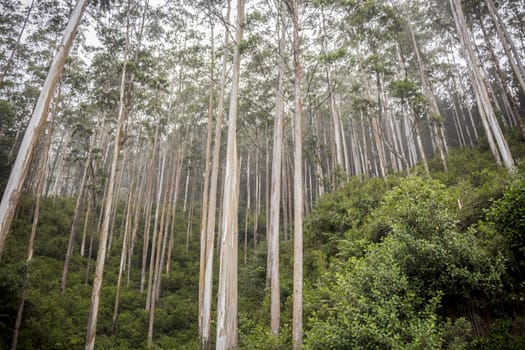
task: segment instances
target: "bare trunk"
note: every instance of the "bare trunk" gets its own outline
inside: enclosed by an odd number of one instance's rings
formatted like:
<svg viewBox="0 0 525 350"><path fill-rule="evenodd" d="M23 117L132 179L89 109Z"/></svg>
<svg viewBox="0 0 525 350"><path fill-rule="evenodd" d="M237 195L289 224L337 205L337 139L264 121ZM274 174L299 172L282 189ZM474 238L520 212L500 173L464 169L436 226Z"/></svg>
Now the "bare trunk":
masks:
<svg viewBox="0 0 525 350"><path fill-rule="evenodd" d="M90 215L93 201L92 196L90 191L88 191L87 203L87 207L84 220L83 227L82 240L80 250L80 256L84 258L85 249L85 245L87 234L87 230L88 224L90 220Z"/></svg>
<svg viewBox="0 0 525 350"><path fill-rule="evenodd" d="M488 49L493 62L502 88L505 94L503 98L509 106L510 112L509 118L510 116L511 124L514 120L514 125L517 123L520 129L521 134L524 141L525 139L525 126L522 119L520 115L519 109L514 98L505 78L498 59L496 55L492 44L488 36L484 25L481 17L478 17L478 21L479 21L485 43Z"/></svg>
<svg viewBox="0 0 525 350"><path fill-rule="evenodd" d="M285 71L285 64L283 56L285 49L285 40L286 30L284 22L281 16L277 20L277 25L281 27L281 31L279 39L278 66L278 70L276 100L276 107L274 125L272 167L270 209L268 252L268 269L270 273L271 305L271 329L272 335L276 337L279 335L280 319L280 294L279 271L280 210L282 165L283 144L284 110L284 87L283 83Z"/></svg>
<svg viewBox="0 0 525 350"><path fill-rule="evenodd" d="M155 159L157 154L157 148L159 128L160 121L156 126L156 130L153 145L153 150L149 167L149 173L146 193L147 195L145 219L145 224L143 241L142 258L141 270L140 287L140 291L143 292L144 290L146 274L147 257L149 248L149 240L151 220L151 214L153 202L153 195L152 191Z"/></svg>
<svg viewBox="0 0 525 350"><path fill-rule="evenodd" d="M525 69L524 69L521 61L520 56L516 49L512 39L507 31L504 26L504 24L499 15L495 7L493 0L484 0L487 6L490 14L493 21L500 41L504 49L510 63L515 76L518 81L519 86L522 93L525 97Z"/></svg>
<svg viewBox="0 0 525 350"><path fill-rule="evenodd" d="M437 99L429 83L425 72L426 68L422 59L411 21L411 17L408 17L407 23L411 39L418 65L419 76L422 84L424 94L430 102L430 109L432 114L430 122L433 131L432 134L434 136L445 173L448 171L445 155L446 152L443 139L442 139L440 131L443 127L441 123L434 120L437 117L442 115L439 109ZM409 15L409 10L405 14Z"/></svg>
<svg viewBox="0 0 525 350"><path fill-rule="evenodd" d="M26 273L24 277L24 281L14 328L11 350L16 350L18 341L19 334L27 293L27 284L30 272L31 264L34 252L34 244L36 236L36 232L39 219L42 195L46 174L45 170L47 166L49 149L52 134L54 127L51 123L48 138L46 141L46 146L44 147L42 156L39 162L38 171L38 177L36 193L36 197L34 209L32 226L28 244L26 264L27 264Z"/></svg>
<svg viewBox="0 0 525 350"><path fill-rule="evenodd" d="M246 199L245 216L244 239L244 263L246 266L247 262L247 251L248 229L250 209L251 193L250 188L250 160L249 153L247 158L246 181Z"/></svg>
<svg viewBox="0 0 525 350"><path fill-rule="evenodd" d="M156 253L158 230L159 212L161 205L161 200L163 191L164 181L165 168L166 154L166 150L164 150L162 160L160 167L161 172L157 191L157 197L155 205L155 212L153 228L153 233L151 241L151 249L149 266L148 279L146 302L145 310L151 310L151 301L153 282L155 261ZM151 340L148 332L148 343L151 343Z"/></svg>
<svg viewBox="0 0 525 350"><path fill-rule="evenodd" d="M185 145L183 144L179 152L178 162L176 166L177 170L175 181L175 187L173 196L172 201L172 215L171 213L172 218L169 241L167 249L166 268L166 273L170 273L171 259L172 252L174 241L174 227L179 194L180 180L181 175L185 149Z"/></svg>
<svg viewBox="0 0 525 350"><path fill-rule="evenodd" d="M232 68L232 86L230 102L225 173L222 228L218 295L217 318L217 337L216 344L217 348L226 350L237 349L238 345L237 314L238 284L237 258L238 254L237 219L238 200L237 185L237 149L236 130L237 108L240 71L240 47L243 37L244 15L244 0L238 0L235 44Z"/></svg>
<svg viewBox="0 0 525 350"><path fill-rule="evenodd" d="M131 205L133 185L133 180L132 178L128 194L128 209L126 213L126 224L121 252L121 256L120 261L115 296L113 315L112 321L113 331L115 331L116 327L116 323L118 316L119 305L120 299L120 292L123 272L125 267L126 257L127 252L130 238L130 231L131 211Z"/></svg>
<svg viewBox="0 0 525 350"><path fill-rule="evenodd" d="M298 5L296 0L287 0L288 8L292 16L293 26L293 46L294 68L295 106L294 131L295 138L294 149L294 251L293 282L293 321L292 330L293 348L297 350L301 349L303 341L303 308L302 304L303 288L303 215L304 205L303 201L302 166L302 108L301 85L301 77L302 71L301 67L299 30Z"/></svg>
<svg viewBox="0 0 525 350"><path fill-rule="evenodd" d="M84 166L83 174L80 185L74 213L68 245L65 260L62 277L61 284L61 293L63 294L65 290L67 282L67 277L70 263L73 252L73 248L80 215L80 212L84 195L87 176L87 172L91 161L91 146L90 148Z"/></svg>
<svg viewBox="0 0 525 350"><path fill-rule="evenodd" d="M160 285L161 274L162 270L160 262L163 244L162 245L164 232L163 223L167 198L167 193L164 195L161 206L160 195L157 202L157 209L160 205L162 209L160 222L160 226L158 230L158 236L156 244L156 251L155 255L152 248L152 257L154 256L154 262L152 258L150 264L150 273L153 277L151 288L148 288L150 300L149 311L148 334L148 346L151 346L153 341L153 329L154 323L156 302L158 298ZM167 151L164 151L163 161L161 173L160 189L164 187L165 160ZM153 266L153 272L151 269Z"/></svg>
<svg viewBox="0 0 525 350"><path fill-rule="evenodd" d="M210 25L210 66L208 114L207 136L206 140L205 163L205 170L203 176L203 185L202 198L201 217L200 244L199 297L199 310L198 321L199 337L202 341L202 322L203 310L204 288L205 261L206 255L206 235L207 229L209 190L210 167L211 155L211 148L214 110L214 54L214 27L212 19L211 6L209 15Z"/></svg>
<svg viewBox="0 0 525 350"><path fill-rule="evenodd" d="M213 154L207 216L206 248L204 278L203 283L202 325L202 330L200 334L201 340L200 345L202 350L208 350L211 346L211 309L213 282L213 266L216 214L219 166L220 168L220 153L222 126L224 111L224 101L228 53L229 35L228 26L225 26L225 35L223 51L222 71L220 81L218 105L218 111L215 129L214 145ZM227 9L226 20L229 22L231 8L229 0L227 2Z"/></svg>

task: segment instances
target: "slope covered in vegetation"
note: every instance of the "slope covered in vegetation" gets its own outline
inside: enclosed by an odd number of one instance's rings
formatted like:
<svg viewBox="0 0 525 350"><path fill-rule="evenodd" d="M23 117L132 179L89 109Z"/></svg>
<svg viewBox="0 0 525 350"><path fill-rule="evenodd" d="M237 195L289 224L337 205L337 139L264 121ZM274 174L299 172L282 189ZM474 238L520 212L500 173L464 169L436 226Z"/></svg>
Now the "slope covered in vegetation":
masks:
<svg viewBox="0 0 525 350"><path fill-rule="evenodd" d="M433 171L430 177L419 176L416 168L410 176L399 175L362 181L356 177L339 190L325 195L306 218L305 233L305 349L522 349L525 344L524 301L525 244L524 239L525 181L521 174L509 175L495 166L484 150L458 150L448 158L450 169L448 173ZM60 279L74 204L70 198L44 202L38 231L35 258L29 265L23 263L31 224L30 201L28 197L18 213L5 255L0 263L0 316L1 348L8 348L24 283L27 289L26 304L19 343L19 349L82 349L89 306L93 263L86 258L75 257L71 269L69 284L64 294L60 294ZM271 337L269 329L269 296L266 290L266 249L265 241L248 250L246 263L240 258L239 305L240 349L286 349L290 348L292 285L292 241L283 241L281 247L282 336L278 339ZM155 343L158 349L197 349L198 235L195 231L186 247L186 217L177 218L177 237L171 272L164 277L155 322L156 330ZM144 309L145 293L139 291L140 257L136 253L133 257L135 267L121 293L120 313L114 325L112 319L122 237L117 225L104 281L97 349L138 349L146 347L147 313Z"/></svg>

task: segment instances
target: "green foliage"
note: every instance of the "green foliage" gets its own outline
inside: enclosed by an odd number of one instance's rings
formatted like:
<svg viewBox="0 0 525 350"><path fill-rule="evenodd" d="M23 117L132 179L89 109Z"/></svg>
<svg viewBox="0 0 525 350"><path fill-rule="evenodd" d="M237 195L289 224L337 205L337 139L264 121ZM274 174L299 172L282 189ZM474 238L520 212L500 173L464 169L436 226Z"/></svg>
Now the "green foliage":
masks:
<svg viewBox="0 0 525 350"><path fill-rule="evenodd" d="M4 100L0 100L0 193L3 193L5 187L9 178L12 160L9 157L9 151L14 145L14 132L15 112L9 103Z"/></svg>
<svg viewBox="0 0 525 350"><path fill-rule="evenodd" d="M420 299L410 285L408 280L403 274L394 253L396 241L392 240L370 251L361 259L353 258L333 268L333 272L324 277L318 285L319 291L310 296L318 306L310 318L306 341L306 349L403 349L438 348L443 340L436 321L435 311L439 301L439 295L427 301Z"/></svg>
<svg viewBox="0 0 525 350"><path fill-rule="evenodd" d="M525 237L523 233L525 232L525 179L519 178L514 181L504 193L502 198L496 200L487 212L488 219L494 223L496 229L507 239L507 243L515 261L520 267L524 267L525 259Z"/></svg>
<svg viewBox="0 0 525 350"><path fill-rule="evenodd" d="M476 340L467 348L474 350L483 350L498 349L519 350L525 348L525 336L517 336L513 334L513 321L509 319L496 320L493 325L488 336Z"/></svg>
<svg viewBox="0 0 525 350"><path fill-rule="evenodd" d="M418 118L420 116L425 112L427 105L427 101L423 94L419 90L419 88L415 82L406 78L401 80L397 80L390 83L390 89L394 97L401 99L402 102L406 102L414 112Z"/></svg>
<svg viewBox="0 0 525 350"><path fill-rule="evenodd" d="M343 207L352 205L354 211L359 200L353 203L342 196L347 188L327 196L312 213L309 223L311 232L326 232L315 225L324 225L332 234L339 253L305 297L305 312L308 316L306 349L386 349L431 348L466 349L473 344L470 329L472 321L496 312L508 295L506 284L508 261L500 251L498 234L487 235L481 224L465 227L458 225L461 212L456 200L458 193L481 196L484 190L491 193L490 185L499 174L488 170L475 186L462 182L449 187L436 180L411 177L396 180L396 185L378 192L374 204L360 213L359 220L349 224L340 216L328 221L330 208L343 212ZM346 233L339 235L335 223L345 223ZM482 208L472 208L480 218ZM314 212L322 209L322 215ZM332 196L340 200L329 200ZM479 326L476 331L479 336Z"/></svg>
<svg viewBox="0 0 525 350"><path fill-rule="evenodd" d="M275 337L272 335L268 326L268 322L264 325L257 321L248 313L241 312L239 316L239 327L240 325L239 334L240 342L239 347L240 349L261 350L283 350L290 349L291 345L289 341L290 337L288 336L292 330L286 326L281 328L281 337Z"/></svg>
<svg viewBox="0 0 525 350"><path fill-rule="evenodd" d="M325 62L326 63L332 63L347 55L347 51L346 48L339 48L339 49L331 51L321 55L321 60Z"/></svg>
<svg viewBox="0 0 525 350"><path fill-rule="evenodd" d="M356 177L351 179L342 189L327 194L318 202L316 206L308 216L305 221L305 230L306 244L321 250L326 254L333 255L338 251L337 244L337 240L350 229L360 227L368 214L379 205L383 195L387 190L391 188L397 183L398 179L394 177L383 179L376 178L363 182Z"/></svg>
<svg viewBox="0 0 525 350"><path fill-rule="evenodd" d="M523 349L524 281L519 269L523 266L524 242L521 234L524 230L525 181L521 178L514 179L509 187L510 177L492 165L493 161L479 150L459 150L448 158L449 173L433 172L430 178L392 176L387 179L369 179L351 178L341 189L328 193L321 198L305 220L304 283L305 349ZM33 199L23 196L0 266L0 348L8 346L19 300L27 271L27 299L21 333L20 349L79 349L83 347L91 290L91 285L84 284L87 258L78 256L78 239L65 294L59 294L60 278L75 200L57 197L56 202L44 201L37 233L35 257L30 265L24 263L32 216ZM254 249L249 245L246 265L241 254L239 262L239 345L241 349L291 349L291 330L293 241L282 241L280 249L281 272L281 336L273 338L269 329L269 295L266 283L266 245L263 239ZM170 274L163 276L161 293L156 312L154 349L197 349L198 243L198 225L195 225L186 251L186 215L180 212L175 219L175 241ZM138 291L140 258L133 256L130 286L122 285L119 316L116 325L111 324L122 237L115 234L105 271L97 336L97 349L145 349L148 314L144 310L145 296ZM123 217L123 207L118 206L116 234ZM135 254L140 255L142 232L139 232ZM215 287L218 268L215 263ZM91 226L88 234L96 234ZM212 335L215 323L212 315ZM262 213L259 224L265 220Z"/></svg>
<svg viewBox="0 0 525 350"><path fill-rule="evenodd" d="M439 234L450 228L454 225L454 217L450 209L452 201L442 184L433 180L424 180L418 177L410 177L402 180L400 184L392 190L386 193L380 206L371 215L368 223L370 239L377 242L388 232L405 233L420 238L426 239Z"/></svg>

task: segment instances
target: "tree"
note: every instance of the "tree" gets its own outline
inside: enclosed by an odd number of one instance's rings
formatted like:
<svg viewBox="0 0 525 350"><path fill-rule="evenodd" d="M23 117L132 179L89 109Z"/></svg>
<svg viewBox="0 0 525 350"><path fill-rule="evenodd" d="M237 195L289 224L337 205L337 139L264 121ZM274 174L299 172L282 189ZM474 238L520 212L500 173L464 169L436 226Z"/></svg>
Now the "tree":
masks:
<svg viewBox="0 0 525 350"><path fill-rule="evenodd" d="M268 256L270 280L271 298L271 331L274 336L279 336L280 318L280 294L279 251L280 229L281 184L282 170L283 139L284 117L284 83L285 65L284 58L286 29L283 14L279 13L277 20L277 28L282 30L279 36L279 49L277 58L278 66L278 70L276 100L274 126L271 185L269 235L268 242Z"/></svg>
<svg viewBox="0 0 525 350"><path fill-rule="evenodd" d="M1 257L5 242L21 193L23 184L25 180L48 113L49 107L55 88L60 77L78 29L82 15L87 5L88 0L78 0L72 12L67 26L64 32L62 41L60 47L53 60L28 126L25 133L0 204L0 257Z"/></svg>
<svg viewBox="0 0 525 350"><path fill-rule="evenodd" d="M238 245L237 215L238 205L238 187L236 123L237 115L237 105L239 90L240 64L240 49L243 38L244 14L244 0L237 0L237 15L235 41L232 69L232 88L230 96L230 101L228 123L228 131L225 174L221 239L217 316L217 336L216 345L218 349L228 350L237 348L238 338L237 323L238 273L237 269Z"/></svg>
<svg viewBox="0 0 525 350"><path fill-rule="evenodd" d="M227 24L225 26L225 31L222 62L222 68L220 82L219 93L218 110L216 119L212 166L210 180L209 198L207 201L208 208L207 212L206 235L206 249L204 263L203 281L202 294L202 318L200 322L201 329L200 333L201 341L201 348L208 349L211 345L211 309L212 295L214 245L216 221L216 211L220 155L222 127L224 112L224 101L228 52L228 47L230 35ZM228 0L226 18L229 22L231 8L230 1Z"/></svg>
<svg viewBox="0 0 525 350"><path fill-rule="evenodd" d="M113 153L110 173L108 179L107 192L104 201L103 219L99 238L99 242L95 272L95 276L93 284L90 309L89 313L85 347L86 350L93 350L95 342L98 313L100 298L106 255L110 222L114 202L113 198L114 194L115 185L117 178L117 165L119 157L125 120L127 116L126 99L126 86L128 57L129 53L130 31L130 23L129 19L131 4L131 0L128 0L126 20L127 20L126 33L126 38L124 52L124 57L121 78L118 117L113 146Z"/></svg>
<svg viewBox="0 0 525 350"><path fill-rule="evenodd" d="M294 349L298 350L301 349L303 341L303 308L302 304L303 292L303 214L304 208L302 142L302 104L301 85L302 77L301 56L299 30L299 22L298 5L296 0L286 0L286 4L289 12L292 18L293 28L293 42L295 102L294 133L295 140L294 149L294 238L293 297L293 324L292 335Z"/></svg>

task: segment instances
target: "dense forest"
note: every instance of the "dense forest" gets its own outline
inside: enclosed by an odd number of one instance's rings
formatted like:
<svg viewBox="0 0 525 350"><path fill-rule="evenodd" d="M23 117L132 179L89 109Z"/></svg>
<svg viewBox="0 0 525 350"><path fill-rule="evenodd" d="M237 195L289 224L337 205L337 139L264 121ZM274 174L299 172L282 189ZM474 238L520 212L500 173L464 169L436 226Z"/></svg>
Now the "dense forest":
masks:
<svg viewBox="0 0 525 350"><path fill-rule="evenodd" d="M0 5L0 227L0 349L525 349L525 7L521 0L198 0L1 0Z"/></svg>

